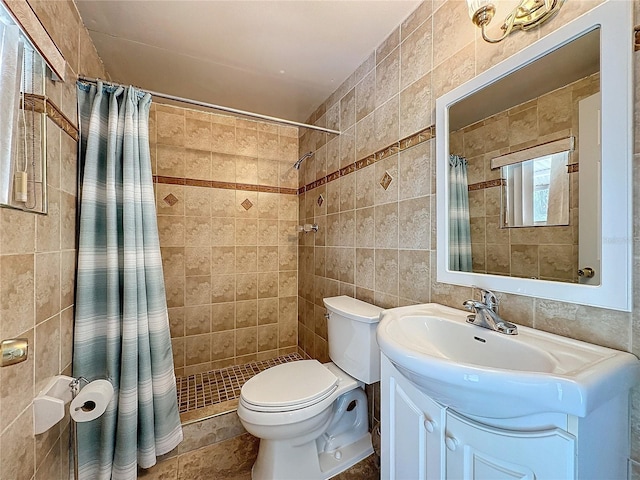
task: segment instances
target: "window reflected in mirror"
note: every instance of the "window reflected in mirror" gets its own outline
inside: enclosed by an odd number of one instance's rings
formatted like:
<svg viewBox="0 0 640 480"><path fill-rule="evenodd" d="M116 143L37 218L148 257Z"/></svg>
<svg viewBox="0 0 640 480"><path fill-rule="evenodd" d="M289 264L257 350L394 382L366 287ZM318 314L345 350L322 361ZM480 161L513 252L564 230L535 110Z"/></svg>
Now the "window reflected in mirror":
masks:
<svg viewBox="0 0 640 480"><path fill-rule="evenodd" d="M568 164L569 152L566 151L501 167L501 176L503 181L502 198L502 228L569 225L569 183Z"/></svg>

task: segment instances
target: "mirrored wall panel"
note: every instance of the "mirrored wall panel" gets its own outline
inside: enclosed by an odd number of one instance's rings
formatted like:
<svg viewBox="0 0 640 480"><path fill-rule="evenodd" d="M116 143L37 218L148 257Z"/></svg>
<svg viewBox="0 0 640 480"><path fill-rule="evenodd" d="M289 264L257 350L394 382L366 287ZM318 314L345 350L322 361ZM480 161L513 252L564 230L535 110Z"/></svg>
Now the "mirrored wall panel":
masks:
<svg viewBox="0 0 640 480"><path fill-rule="evenodd" d="M0 2L0 110L2 114L0 118L0 205L40 213L47 213L46 168L46 107L45 87L47 75L51 74L44 60L4 6Z"/></svg>

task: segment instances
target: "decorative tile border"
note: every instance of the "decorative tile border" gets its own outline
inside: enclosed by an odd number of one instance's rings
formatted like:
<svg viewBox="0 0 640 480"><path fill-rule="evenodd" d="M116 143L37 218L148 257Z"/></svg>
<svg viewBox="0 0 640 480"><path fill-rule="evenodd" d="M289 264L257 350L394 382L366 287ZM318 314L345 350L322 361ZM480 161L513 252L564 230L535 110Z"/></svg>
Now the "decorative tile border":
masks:
<svg viewBox="0 0 640 480"><path fill-rule="evenodd" d="M400 152L408 149L422 143L435 137L435 126L432 125L415 134L400 140L380 150L349 165L318 179L311 183L299 188L296 193L301 194L311 190L361 169Z"/></svg>
<svg viewBox="0 0 640 480"><path fill-rule="evenodd" d="M203 187L208 188L216 188L236 190L249 191L268 193L276 193L292 195L297 195L297 189L293 188L276 187L261 185L246 184L231 182L226 182L203 180L180 177L176 177L153 175L153 183Z"/></svg>
<svg viewBox="0 0 640 480"><path fill-rule="evenodd" d="M60 109L45 96L28 93L24 95L24 107L31 109L38 113L44 113L60 128L77 142L79 138L78 128L64 115Z"/></svg>
<svg viewBox="0 0 640 480"><path fill-rule="evenodd" d="M468 187L468 191L475 191L504 185L506 182L502 178L471 184Z"/></svg>
<svg viewBox="0 0 640 480"><path fill-rule="evenodd" d="M579 171L579 165L578 163L575 163L567 165L568 169L568 173L575 173Z"/></svg>

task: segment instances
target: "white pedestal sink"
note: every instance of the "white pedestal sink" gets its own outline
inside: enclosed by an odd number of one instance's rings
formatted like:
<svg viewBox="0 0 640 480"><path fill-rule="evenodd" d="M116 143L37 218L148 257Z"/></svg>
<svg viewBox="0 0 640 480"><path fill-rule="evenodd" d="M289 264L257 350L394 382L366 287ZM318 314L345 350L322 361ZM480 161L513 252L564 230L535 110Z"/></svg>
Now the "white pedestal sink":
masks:
<svg viewBox="0 0 640 480"><path fill-rule="evenodd" d="M596 480L626 478L629 455L629 390L640 381L640 361L630 354L519 326L517 335L507 335L466 323L467 312L435 304L425 304L382 311L377 337L382 354L381 390L382 394L382 478L402 480L415 478L487 480L502 479L563 479Z"/></svg>
<svg viewBox="0 0 640 480"><path fill-rule="evenodd" d="M385 310L382 314L376 338L382 351L401 373L432 398L466 414L497 418L508 418L544 412L559 412L583 417L609 399L628 390L640 380L640 361L631 354L520 326L517 335L506 335L466 323L467 312L436 304L426 304Z"/></svg>

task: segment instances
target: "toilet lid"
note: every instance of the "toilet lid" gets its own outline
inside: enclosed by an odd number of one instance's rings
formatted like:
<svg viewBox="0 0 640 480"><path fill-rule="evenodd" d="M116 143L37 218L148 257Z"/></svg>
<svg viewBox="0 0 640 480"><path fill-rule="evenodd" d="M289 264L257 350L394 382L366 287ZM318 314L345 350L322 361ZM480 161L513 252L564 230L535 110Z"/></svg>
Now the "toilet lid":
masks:
<svg viewBox="0 0 640 480"><path fill-rule="evenodd" d="M338 379L334 374L316 360L302 360L279 365L270 368L249 379L243 386L241 392L241 399L254 409L262 411L287 411L301 408L317 403L332 394L337 387Z"/></svg>

